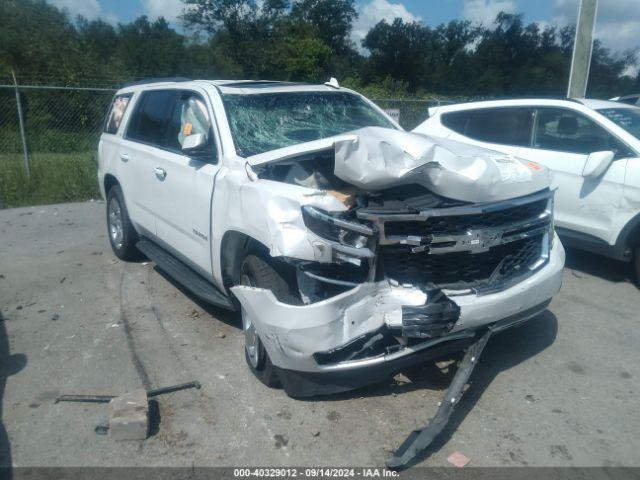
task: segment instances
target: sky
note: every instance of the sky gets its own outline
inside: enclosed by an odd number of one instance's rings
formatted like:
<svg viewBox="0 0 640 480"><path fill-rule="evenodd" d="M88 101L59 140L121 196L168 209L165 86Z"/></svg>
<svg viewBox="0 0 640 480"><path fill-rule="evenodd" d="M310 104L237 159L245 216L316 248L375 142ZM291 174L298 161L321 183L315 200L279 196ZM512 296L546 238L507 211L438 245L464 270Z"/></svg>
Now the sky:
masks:
<svg viewBox="0 0 640 480"><path fill-rule="evenodd" d="M357 0L359 17L354 26L352 35L357 45L371 27L384 18L389 22L398 17L406 21L420 21L433 26L455 19L464 19L490 25L499 11L524 13L526 23L537 22L542 25L551 24L565 25L576 21L579 0ZM143 14L153 19L162 15L175 26L179 28L178 16L182 7L181 0L49 0L49 2L68 10L72 16L80 14L90 19L101 18L111 23L128 22ZM640 46L640 0L599 0L596 36L607 47L615 51L621 51Z"/></svg>

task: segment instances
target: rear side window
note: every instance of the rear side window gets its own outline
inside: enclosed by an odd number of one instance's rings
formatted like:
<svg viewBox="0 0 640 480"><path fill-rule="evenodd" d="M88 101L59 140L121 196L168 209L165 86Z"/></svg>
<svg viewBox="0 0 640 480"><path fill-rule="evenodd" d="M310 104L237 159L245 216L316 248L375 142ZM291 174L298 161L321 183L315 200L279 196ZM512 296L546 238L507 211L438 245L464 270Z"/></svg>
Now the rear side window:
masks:
<svg viewBox="0 0 640 480"><path fill-rule="evenodd" d="M161 147L164 146L168 122L177 94L176 90L151 90L143 93L141 99L139 100L128 127L127 134L128 139L135 140Z"/></svg>
<svg viewBox="0 0 640 480"><path fill-rule="evenodd" d="M533 108L521 107L504 108L479 109L467 111L446 113L442 115L442 123L447 127L456 132L476 140L491 143L518 146L530 146L533 121Z"/></svg>
<svg viewBox="0 0 640 480"><path fill-rule="evenodd" d="M632 96L634 97L630 97L622 98L619 100L619 102L632 105L636 105L640 99L640 96Z"/></svg>
<svg viewBox="0 0 640 480"><path fill-rule="evenodd" d="M525 107L516 107L514 108L492 108L446 113L442 116L442 123L452 130L475 140L480 140L481 142L496 143L504 145L513 145L521 147L527 147L531 145L531 133L533 125L533 109Z"/></svg>
<svg viewBox="0 0 640 480"><path fill-rule="evenodd" d="M456 112L446 113L442 115L442 124L451 130L457 133L464 135L466 134L467 125L473 113L474 112L468 111L460 111Z"/></svg>
<svg viewBox="0 0 640 480"><path fill-rule="evenodd" d="M105 133L113 134L117 133L123 117L129 104L132 94L128 93L129 94L116 95L113 100L110 107L104 129Z"/></svg>

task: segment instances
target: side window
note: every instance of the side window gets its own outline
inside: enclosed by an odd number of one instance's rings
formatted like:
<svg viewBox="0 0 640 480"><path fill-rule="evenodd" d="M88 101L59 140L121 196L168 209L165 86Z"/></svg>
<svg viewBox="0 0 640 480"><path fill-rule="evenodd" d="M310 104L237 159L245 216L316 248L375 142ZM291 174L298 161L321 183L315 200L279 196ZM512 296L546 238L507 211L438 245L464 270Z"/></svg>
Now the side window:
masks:
<svg viewBox="0 0 640 480"><path fill-rule="evenodd" d="M537 112L534 133L533 147L547 150L560 151L586 155L598 151L612 150L617 153L628 150L615 137L593 121L577 112L566 109L556 108L539 108Z"/></svg>
<svg viewBox="0 0 640 480"><path fill-rule="evenodd" d="M443 115L443 123L455 131L475 140L492 143L515 146L530 146L532 129L533 109L526 107L500 107L502 108L479 109L463 112L455 112ZM447 120L450 124L445 123L445 115L455 115Z"/></svg>
<svg viewBox="0 0 640 480"><path fill-rule="evenodd" d="M127 139L136 140L158 146L164 147L165 135L169 118L177 93L175 90L151 90L143 93L141 98L138 103L131 119L127 131Z"/></svg>
<svg viewBox="0 0 640 480"><path fill-rule="evenodd" d="M118 131L123 117L125 113L132 95L131 93L128 94L116 95L113 100L107 115L104 131L105 133L114 134Z"/></svg>
<svg viewBox="0 0 640 480"><path fill-rule="evenodd" d="M442 124L451 130L455 132L460 134L465 135L467 124L473 112L467 111L456 111L454 112L446 113L442 115Z"/></svg>
<svg viewBox="0 0 640 480"><path fill-rule="evenodd" d="M640 96L635 96L631 97L621 98L619 101L622 103L634 105L638 104L638 103L640 100Z"/></svg>
<svg viewBox="0 0 640 480"><path fill-rule="evenodd" d="M174 109L167 129L166 146L171 149L180 151L185 140L188 136L196 134L204 134L208 144L213 145L211 123L205 102L198 94L191 92L183 92L178 98L176 105Z"/></svg>

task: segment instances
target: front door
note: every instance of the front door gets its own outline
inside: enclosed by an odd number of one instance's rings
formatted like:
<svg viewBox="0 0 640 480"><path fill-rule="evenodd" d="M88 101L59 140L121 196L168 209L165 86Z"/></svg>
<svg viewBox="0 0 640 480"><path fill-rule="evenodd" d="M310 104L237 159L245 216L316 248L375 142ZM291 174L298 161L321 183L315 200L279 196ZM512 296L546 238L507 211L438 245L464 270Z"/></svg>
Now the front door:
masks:
<svg viewBox="0 0 640 480"><path fill-rule="evenodd" d="M610 133L590 119L578 112L563 108L542 107L536 109L531 147L520 148L517 153L518 157L545 165L551 172L552 188L557 188L555 203L555 222L557 226L586 233L609 242L614 218L622 197L626 162L624 155L625 147ZM612 149L618 156L604 174L594 179L587 179L581 175L589 153Z"/></svg>
<svg viewBox="0 0 640 480"><path fill-rule="evenodd" d="M218 156L213 135L211 110L202 94L192 91L180 91L176 97L166 132L163 156L154 159L154 179L153 190L157 237L162 244L204 275L212 275L210 242L212 217L211 205L215 176L219 168L216 160ZM187 137L194 134L204 134L207 139L205 151L195 156L185 155L182 151L182 144Z"/></svg>

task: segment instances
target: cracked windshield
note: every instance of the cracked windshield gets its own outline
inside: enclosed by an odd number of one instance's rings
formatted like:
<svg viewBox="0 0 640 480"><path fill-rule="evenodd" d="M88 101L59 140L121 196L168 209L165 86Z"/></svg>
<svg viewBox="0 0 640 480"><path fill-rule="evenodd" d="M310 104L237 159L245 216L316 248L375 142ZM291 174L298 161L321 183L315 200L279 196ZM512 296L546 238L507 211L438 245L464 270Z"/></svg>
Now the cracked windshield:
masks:
<svg viewBox="0 0 640 480"><path fill-rule="evenodd" d="M333 92L298 92L292 93L258 94L247 95L233 94L222 95L238 156L247 157L296 144L325 138L361 128L371 126L396 128L388 119L359 97L353 94Z"/></svg>

